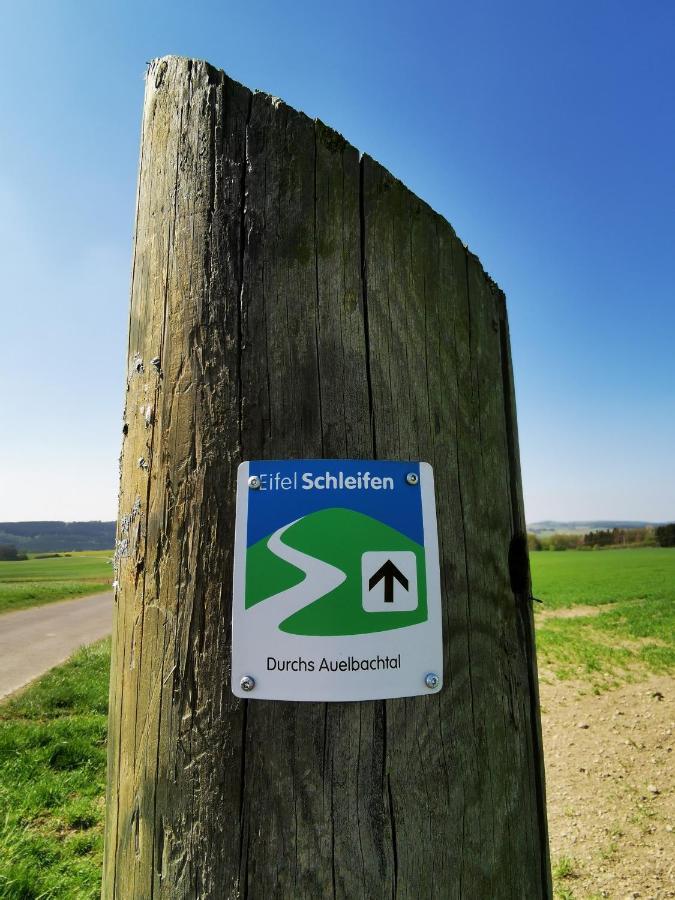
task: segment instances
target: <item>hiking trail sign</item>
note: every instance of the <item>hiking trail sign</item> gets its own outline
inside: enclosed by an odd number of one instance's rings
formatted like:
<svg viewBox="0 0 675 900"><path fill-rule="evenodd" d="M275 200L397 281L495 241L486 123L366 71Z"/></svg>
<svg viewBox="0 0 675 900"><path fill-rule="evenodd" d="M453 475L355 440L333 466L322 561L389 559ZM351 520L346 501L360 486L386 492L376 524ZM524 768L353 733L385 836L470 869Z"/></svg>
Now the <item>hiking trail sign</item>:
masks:
<svg viewBox="0 0 675 900"><path fill-rule="evenodd" d="M232 628L232 690L235 695L253 699L336 701L379 699L434 693L442 688L442 632L438 543L432 466L415 462L313 459L245 462L238 466Z"/></svg>

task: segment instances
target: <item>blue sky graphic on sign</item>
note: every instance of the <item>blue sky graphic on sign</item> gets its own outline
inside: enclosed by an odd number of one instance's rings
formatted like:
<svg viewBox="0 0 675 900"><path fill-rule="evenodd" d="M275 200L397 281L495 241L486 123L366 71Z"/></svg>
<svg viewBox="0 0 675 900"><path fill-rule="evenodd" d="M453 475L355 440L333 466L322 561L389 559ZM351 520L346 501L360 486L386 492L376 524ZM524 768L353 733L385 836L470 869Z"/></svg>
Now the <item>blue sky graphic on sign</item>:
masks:
<svg viewBox="0 0 675 900"><path fill-rule="evenodd" d="M281 526L314 512L331 507L348 509L365 514L395 529L421 545L424 541L418 462L347 460L286 460L282 461L253 461L249 463L249 475L261 477L261 489L250 492L248 506L247 545L252 545ZM417 484L413 486L405 481L409 472L417 475Z"/></svg>

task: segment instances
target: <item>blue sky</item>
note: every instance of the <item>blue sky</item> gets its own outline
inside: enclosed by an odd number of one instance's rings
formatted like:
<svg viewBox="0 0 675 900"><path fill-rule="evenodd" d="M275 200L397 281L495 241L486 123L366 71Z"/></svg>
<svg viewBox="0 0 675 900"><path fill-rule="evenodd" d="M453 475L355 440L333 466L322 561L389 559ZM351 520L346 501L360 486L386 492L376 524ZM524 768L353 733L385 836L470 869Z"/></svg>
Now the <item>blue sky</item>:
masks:
<svg viewBox="0 0 675 900"><path fill-rule="evenodd" d="M358 148L374 156L448 219L507 293L511 325L527 518L675 518L675 306L671 266L675 239L675 6L669 2L572 2L264 3L8 3L0 2L3 77L0 82L3 133L0 142L0 375L3 391L0 451L0 520L115 518L126 341L131 240L145 62L166 52L205 58L252 88L264 89L339 129Z"/></svg>

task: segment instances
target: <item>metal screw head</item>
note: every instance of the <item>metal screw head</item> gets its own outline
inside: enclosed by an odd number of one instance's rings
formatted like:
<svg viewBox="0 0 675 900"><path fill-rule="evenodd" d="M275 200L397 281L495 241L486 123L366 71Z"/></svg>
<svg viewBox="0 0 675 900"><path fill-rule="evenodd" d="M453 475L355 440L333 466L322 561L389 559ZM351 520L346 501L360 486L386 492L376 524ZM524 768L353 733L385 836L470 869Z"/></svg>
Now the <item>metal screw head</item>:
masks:
<svg viewBox="0 0 675 900"><path fill-rule="evenodd" d="M248 478L248 482L249 488L254 489L259 489L261 486L261 479L255 475Z"/></svg>
<svg viewBox="0 0 675 900"><path fill-rule="evenodd" d="M417 485L419 481L419 476L414 472L409 472L406 476L406 482L410 485Z"/></svg>
<svg viewBox="0 0 675 900"><path fill-rule="evenodd" d="M246 675L241 678L240 682L240 686L243 691L249 692L253 690L255 686L255 680L252 676Z"/></svg>
<svg viewBox="0 0 675 900"><path fill-rule="evenodd" d="M426 674L425 679L425 683L426 687L432 690L438 687L440 683L440 677L435 673L431 672Z"/></svg>

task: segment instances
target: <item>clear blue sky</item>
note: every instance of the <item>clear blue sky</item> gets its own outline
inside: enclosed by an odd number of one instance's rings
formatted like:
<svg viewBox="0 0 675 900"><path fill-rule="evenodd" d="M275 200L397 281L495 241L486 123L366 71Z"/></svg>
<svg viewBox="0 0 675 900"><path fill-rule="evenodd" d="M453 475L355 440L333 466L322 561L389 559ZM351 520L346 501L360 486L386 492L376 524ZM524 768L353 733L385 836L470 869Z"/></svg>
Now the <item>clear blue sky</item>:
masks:
<svg viewBox="0 0 675 900"><path fill-rule="evenodd" d="M675 232L675 5L665 0L640 4L607 0L555 2L324 3L316 2L8 3L1 1L0 257L2 265L0 336L1 419L0 440L0 520L115 518L124 373L133 210L145 62L167 52L205 58L252 88L261 88L335 127L445 215L507 293L511 322L527 518L675 518L675 303L672 274Z"/></svg>

